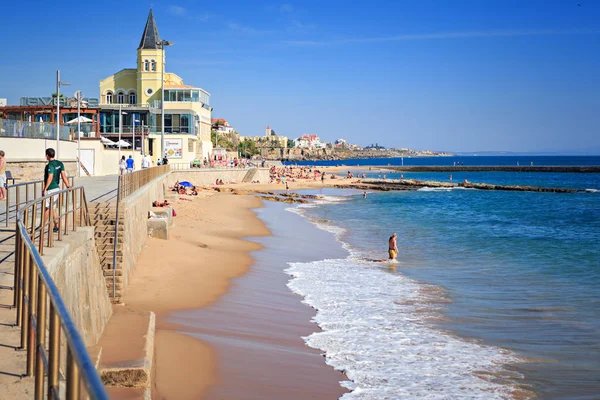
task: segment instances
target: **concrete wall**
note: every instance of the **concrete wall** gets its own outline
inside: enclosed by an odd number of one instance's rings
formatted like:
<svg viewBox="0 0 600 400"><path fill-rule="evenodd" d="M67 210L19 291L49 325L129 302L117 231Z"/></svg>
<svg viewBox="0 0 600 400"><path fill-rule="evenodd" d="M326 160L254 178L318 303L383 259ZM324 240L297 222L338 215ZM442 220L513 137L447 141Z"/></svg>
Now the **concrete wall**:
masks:
<svg viewBox="0 0 600 400"><path fill-rule="evenodd" d="M45 162L45 150L48 148L54 148L56 151L56 140L27 138L0 137L0 150L5 151L7 162L19 162L38 161ZM67 141L61 140L59 148L59 159L64 162L67 161L75 161L77 156L77 142Z"/></svg>
<svg viewBox="0 0 600 400"><path fill-rule="evenodd" d="M195 169L172 171L167 177L167 182L170 187L177 181L188 181L197 186L213 185L217 179L222 179L224 183L229 183L234 182L240 184L250 169L233 169ZM269 168L258 168L255 175L252 180L257 180L261 183L269 183Z"/></svg>
<svg viewBox="0 0 600 400"><path fill-rule="evenodd" d="M120 206L124 208L124 235L122 243L123 245L123 263L121 267L123 271L122 281L123 294L128 286L129 279L135 267L139 255L142 251L146 243L148 236L148 212L152 207L152 202L156 200L164 200L166 185L166 175L152 181L147 184L128 197L124 199Z"/></svg>
<svg viewBox="0 0 600 400"><path fill-rule="evenodd" d="M93 150L94 154L94 176L116 175L120 173L119 166L119 155L129 158L130 155L133 155L136 170L141 169L141 164L142 156L139 150L132 152L131 148L127 149L123 147L119 153L119 148L105 148L103 144L98 140L90 140L88 141L81 141L81 149ZM131 136L128 137L131 141Z"/></svg>
<svg viewBox="0 0 600 400"><path fill-rule="evenodd" d="M75 232L71 232L63 237L63 241L54 243L54 247L45 249L43 259L49 272L57 286L73 320L87 346L93 346L97 344L112 313L112 309L94 240L94 227L81 227Z"/></svg>

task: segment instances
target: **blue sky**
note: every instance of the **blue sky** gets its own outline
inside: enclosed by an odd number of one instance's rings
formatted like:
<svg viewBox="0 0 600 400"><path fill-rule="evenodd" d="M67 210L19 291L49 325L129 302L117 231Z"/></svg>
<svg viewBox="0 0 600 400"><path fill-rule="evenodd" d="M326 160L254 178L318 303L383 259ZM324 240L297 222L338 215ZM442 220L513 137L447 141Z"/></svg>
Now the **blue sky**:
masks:
<svg viewBox="0 0 600 400"><path fill-rule="evenodd" d="M167 69L180 75L188 83L209 90L215 117L226 118L243 135L260 135L268 124L280 134L292 137L315 132L327 141L342 137L364 146L375 141L386 146L455 151L528 151L600 149L600 0L411 0L355 2L345 1L235 1L205 2L185 0L152 2L161 37L175 43L167 52ZM68 2L21 1L4 4L0 34L3 38L0 66L0 95L16 105L21 96L44 96L54 92L55 70L60 67L63 79L71 83L67 93L81 88L86 96L98 97L98 81L121 69L135 66L136 52L151 2L139 1Z"/></svg>

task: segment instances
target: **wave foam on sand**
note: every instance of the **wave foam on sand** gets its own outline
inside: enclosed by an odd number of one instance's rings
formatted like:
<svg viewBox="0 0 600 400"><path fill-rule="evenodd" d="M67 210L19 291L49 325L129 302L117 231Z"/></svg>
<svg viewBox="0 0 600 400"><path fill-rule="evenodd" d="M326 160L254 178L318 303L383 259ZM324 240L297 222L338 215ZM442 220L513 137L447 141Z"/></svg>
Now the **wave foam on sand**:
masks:
<svg viewBox="0 0 600 400"><path fill-rule="evenodd" d="M313 320L323 329L304 338L308 346L325 351L327 363L346 374L350 380L341 384L353 391L342 396L343 399L380 399L403 398L446 399L450 398L493 399L511 398L519 390L505 378L514 377L504 369L504 365L523 361L514 354L503 349L460 338L433 326L431 320L439 317L443 301L435 301L432 296L424 293L424 285L402 275L390 273L379 264L368 262L339 239L345 230L329 223L325 224L312 221L321 229L332 232L351 254L347 259L333 259L304 263L290 263L286 272L292 276L288 284L292 291L304 297L303 302L316 309L317 313ZM312 205L304 205L287 210L303 215Z"/></svg>

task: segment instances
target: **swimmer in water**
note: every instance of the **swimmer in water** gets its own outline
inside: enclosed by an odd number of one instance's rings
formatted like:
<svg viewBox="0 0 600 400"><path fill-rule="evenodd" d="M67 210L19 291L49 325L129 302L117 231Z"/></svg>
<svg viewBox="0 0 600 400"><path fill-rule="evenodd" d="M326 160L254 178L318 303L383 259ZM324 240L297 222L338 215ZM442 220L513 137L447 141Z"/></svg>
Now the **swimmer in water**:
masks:
<svg viewBox="0 0 600 400"><path fill-rule="evenodd" d="M398 252L397 243L396 238L397 240L397 235L395 232L389 239L389 260L392 261L396 259Z"/></svg>
<svg viewBox="0 0 600 400"><path fill-rule="evenodd" d="M363 198L366 198L367 196L367 192L365 192L367 191L363 192Z"/></svg>

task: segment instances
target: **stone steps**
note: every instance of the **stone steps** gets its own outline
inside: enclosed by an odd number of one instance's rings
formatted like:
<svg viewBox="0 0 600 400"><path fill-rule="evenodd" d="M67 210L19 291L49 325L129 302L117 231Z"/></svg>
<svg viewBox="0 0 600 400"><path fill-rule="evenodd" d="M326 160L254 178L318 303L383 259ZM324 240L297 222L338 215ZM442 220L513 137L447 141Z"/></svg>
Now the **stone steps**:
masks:
<svg viewBox="0 0 600 400"><path fill-rule="evenodd" d="M122 243L124 236L125 226L124 228L125 218L124 209L119 209L118 222L118 227L117 223L116 203L100 202L102 203L93 203L90 208L91 220L92 224L95 228L95 238L96 246L107 287L112 303L122 303L122 297L123 285L122 278L123 272L121 268L123 262L124 250ZM116 281L116 292L113 297L113 270L116 269L115 275L119 277ZM113 257L115 249L115 231L116 229L118 243L116 249L116 265L113 265Z"/></svg>

